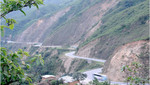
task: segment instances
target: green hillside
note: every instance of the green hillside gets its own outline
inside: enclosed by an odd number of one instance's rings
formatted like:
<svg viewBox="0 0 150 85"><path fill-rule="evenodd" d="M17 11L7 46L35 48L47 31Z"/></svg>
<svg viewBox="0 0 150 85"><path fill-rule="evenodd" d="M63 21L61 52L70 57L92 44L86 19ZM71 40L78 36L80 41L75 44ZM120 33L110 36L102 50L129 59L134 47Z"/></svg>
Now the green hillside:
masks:
<svg viewBox="0 0 150 85"><path fill-rule="evenodd" d="M98 30L94 32L94 34L81 44L80 43L79 50L84 46L85 47L90 44L87 43L89 43L97 39L99 40L95 46L94 44L95 48L91 49L91 54L90 56L107 59L108 57L112 55L113 51L118 47L127 43L140 40L147 39L149 38L149 22L148 24L149 16L149 7L148 0L122 0L113 8L104 15L102 19L102 25ZM95 53L96 52L98 53Z"/></svg>
<svg viewBox="0 0 150 85"><path fill-rule="evenodd" d="M58 12L64 9L65 8L70 6L71 8L64 16L60 17L58 21L50 27L46 27L48 28L47 30L42 37L43 38L39 41L41 42L46 41L44 42L49 42L49 40L48 40L51 35L56 33L59 29L63 30L64 29L63 26L68 25L73 22L74 23L73 21L79 18L79 16L81 16L83 12L90 8L92 6L96 4L105 1L103 0L96 0L92 1L88 0L87 1L83 0L68 0L56 1L52 0L51 3L47 0L44 2L46 3L48 3L43 6L42 5L38 11L36 8L31 8L33 9L28 10L28 8L23 9L26 11L26 16L25 16L19 12L15 12L7 16L13 18L17 20L17 24L15 24L15 28L12 30L6 29L5 37L9 37L9 35L12 35L12 39L15 40L17 39L15 38L19 36L17 35L21 35L29 26L34 25L32 24L40 19L43 19L48 18L54 15ZM61 3L62 2L64 3Z"/></svg>
<svg viewBox="0 0 150 85"><path fill-rule="evenodd" d="M103 25L89 38L83 43L79 46L81 47L96 39L101 37L105 35L109 35L114 36L119 33L120 33L124 30L126 30L130 29L131 25L135 24L137 22L141 22L141 24L136 24L140 26L137 28L143 27L143 29L141 29L141 31L145 29L146 31L147 26L145 26L147 19L148 21L149 15L148 16L149 12L148 5L148 0L137 0L139 1L133 0L122 0L117 6L113 8L107 13L106 14L102 19L102 21ZM148 36L149 35L144 35L146 36L138 37L139 38L147 38ZM124 36L128 35L127 32ZM139 39L135 39L133 40L137 40ZM130 35L133 36L135 35Z"/></svg>
<svg viewBox="0 0 150 85"><path fill-rule="evenodd" d="M66 13L63 17L60 18L58 22L57 22L55 26L56 26L56 28L49 36L52 34L53 34L63 27L65 24L69 24L73 21L77 19L78 17L82 15L82 13L95 4L104 1L102 0L98 1L100 0L94 0L92 3L90 0L84 1L86 0L77 0L73 3L72 4L70 11ZM71 17L71 19L68 18Z"/></svg>
<svg viewBox="0 0 150 85"><path fill-rule="evenodd" d="M30 26L35 22L40 19L41 19L45 17L49 17L56 13L57 11L61 10L69 5L70 5L75 1L73 0L71 3L70 0L66 0L58 1L53 0L51 1L45 0L45 4L40 6L38 10L37 11L36 7L32 7L29 11L29 8L26 8L22 9L26 12L26 16L19 11L14 12L9 14L10 15L6 15L8 16L6 17L13 18L17 21L17 24L15 24L15 28L13 30L7 29L6 30L5 37L9 37L7 36L12 35L13 38L16 38L17 35L23 32L26 28Z"/></svg>
<svg viewBox="0 0 150 85"><path fill-rule="evenodd" d="M94 15L95 16L96 16L96 12L95 14L89 11L88 12L87 14L87 10L94 10L94 13L98 8L100 11L100 7L99 9L98 6L96 10L92 9L89 9L92 7L96 5L97 4L103 4L104 0L85 0L87 1L83 0L76 0L76 2L72 5L70 10L62 17L59 20L55 25L54 23L54 28L53 26L54 31L50 32L46 39L45 38L44 45L50 45L50 43L54 45L69 45L73 43L75 43L80 40L82 36L85 36L83 35L87 33L85 32L91 28L90 26L93 25L91 22L85 19L91 18L89 19L94 21L93 22L93 23L98 22L93 20ZM88 27L84 27L80 27L80 23L81 24L84 23L84 26L86 26L87 23L90 23L89 25ZM72 35L76 36L76 39L72 40L71 41L71 37ZM78 33L79 33L78 35L74 34L79 30L84 30L84 32L79 31ZM97 14L99 13L98 11Z"/></svg>

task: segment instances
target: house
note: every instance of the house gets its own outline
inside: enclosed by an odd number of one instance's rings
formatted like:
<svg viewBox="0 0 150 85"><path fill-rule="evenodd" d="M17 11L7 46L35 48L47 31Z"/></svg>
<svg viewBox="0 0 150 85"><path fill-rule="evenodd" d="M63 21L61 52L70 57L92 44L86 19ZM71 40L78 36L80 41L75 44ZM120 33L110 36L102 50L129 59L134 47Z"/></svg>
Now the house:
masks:
<svg viewBox="0 0 150 85"><path fill-rule="evenodd" d="M79 81L72 81L74 82L69 82L68 85L78 85L79 83Z"/></svg>
<svg viewBox="0 0 150 85"><path fill-rule="evenodd" d="M54 80L56 80L56 76L52 75L45 75L43 76L42 77L42 81L49 80L49 81Z"/></svg>
<svg viewBox="0 0 150 85"><path fill-rule="evenodd" d="M59 80L63 80L63 82L68 84L69 85L75 85L79 83L79 81L74 80L73 77L69 76L64 76L58 79Z"/></svg>
<svg viewBox="0 0 150 85"><path fill-rule="evenodd" d="M52 85L49 83L53 80L57 80L56 77L57 76L51 75L43 75L42 78L41 82L37 84L40 85Z"/></svg>

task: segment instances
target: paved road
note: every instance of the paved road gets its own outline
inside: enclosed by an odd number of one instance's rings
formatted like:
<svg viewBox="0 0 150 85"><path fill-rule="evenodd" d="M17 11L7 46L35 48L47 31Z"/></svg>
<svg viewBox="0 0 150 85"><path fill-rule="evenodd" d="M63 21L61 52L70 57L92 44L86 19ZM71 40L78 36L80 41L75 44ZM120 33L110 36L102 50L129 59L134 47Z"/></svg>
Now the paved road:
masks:
<svg viewBox="0 0 150 85"><path fill-rule="evenodd" d="M35 47L50 48L62 48L62 46L43 46L42 43L36 42L24 42L12 41L5 41L9 44L26 44L31 45ZM4 40L3 42L5 42Z"/></svg>
<svg viewBox="0 0 150 85"><path fill-rule="evenodd" d="M96 68L98 69L94 69L84 72L83 73L87 74L87 78L85 80L81 81L83 84L86 84L93 80L94 80L94 78L93 74L98 73L102 73L102 68ZM89 58L77 56L75 55L75 51L72 52L66 53L65 55L72 58L75 58L87 60L90 61L88 60L93 61L95 61L105 63L106 61L106 60L91 58ZM111 84L126 85L128 85L126 83L122 82L115 82L111 81ZM101 82L101 81L100 80L100 82Z"/></svg>
<svg viewBox="0 0 150 85"><path fill-rule="evenodd" d="M81 59L93 61L103 62L103 63L107 61L105 60L100 59L90 58L82 57L74 55L75 53L75 51L67 53L65 55L72 58L76 58Z"/></svg>
<svg viewBox="0 0 150 85"><path fill-rule="evenodd" d="M36 42L24 42L12 41L0 41L3 42L7 42L9 44L26 44L35 45L33 44L37 45L40 45L41 47L42 43Z"/></svg>
<svg viewBox="0 0 150 85"><path fill-rule="evenodd" d="M95 69L84 72L83 73L87 75L87 78L85 80L81 81L81 83L86 84L87 84L91 81L94 80L93 74L96 73L101 73L102 72L102 68L99 68Z"/></svg>
<svg viewBox="0 0 150 85"><path fill-rule="evenodd" d="M86 83L87 83L92 80L94 79L93 74L96 73L102 73L102 68L98 68L96 69L90 70L83 73L87 74L87 78L83 81L81 82ZM106 60L91 58L89 58L78 56L75 55L75 51L71 52L64 54L69 57L74 58L82 59L90 61L95 61L105 63L106 61ZM34 42L21 42L11 41L7 41L7 43L13 43L18 44L22 43L26 44L30 44L37 47L44 47L57 48L62 48L62 46L43 46L42 43ZM126 83L122 82L115 82L111 81L111 84L125 85L128 85Z"/></svg>

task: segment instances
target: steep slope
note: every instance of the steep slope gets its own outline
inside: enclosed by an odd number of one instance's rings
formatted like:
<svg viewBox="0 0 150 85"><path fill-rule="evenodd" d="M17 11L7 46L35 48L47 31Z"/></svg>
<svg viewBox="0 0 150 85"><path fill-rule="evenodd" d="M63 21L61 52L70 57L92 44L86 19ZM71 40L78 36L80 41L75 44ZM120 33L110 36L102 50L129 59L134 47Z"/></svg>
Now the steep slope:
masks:
<svg viewBox="0 0 150 85"><path fill-rule="evenodd" d="M35 61L32 66L35 68L31 68L29 71L29 75L30 74L35 76L31 77L35 80L33 81L38 81L40 80L42 75L55 75L59 78L61 76L76 72L81 71L97 68L99 68L104 64L97 62L89 62L85 60L83 60L72 58L66 57L64 54L67 52L69 52L69 49L57 48L59 49L55 48L51 48L37 47L32 46L25 50L30 53L31 57L26 58L29 59L30 59L37 54L41 54L44 60L44 66L40 65L37 65Z"/></svg>
<svg viewBox="0 0 150 85"><path fill-rule="evenodd" d="M55 9L60 11L54 11L49 13L45 12L47 7L42 8L41 7L41 11L37 11L36 12L41 16L42 13L41 13L42 10L44 16L45 17L41 17L34 19L27 23L23 26L23 29L19 30L19 34L15 34L18 35L17 41L26 42L44 42L44 45L70 45L78 43L83 41L93 34L93 33L101 24L101 19L104 14L119 1L115 0L111 0L113 1L107 0L76 0L72 1L72 2L68 0L68 4L73 4L65 7L67 8L63 8L63 6L53 7ZM44 12L42 9L46 8ZM51 8L51 6L47 5L47 6ZM62 7L61 11L60 8L60 7Z"/></svg>
<svg viewBox="0 0 150 85"><path fill-rule="evenodd" d="M30 8L27 7L23 9L26 13L26 16L24 16L24 14L19 11L15 11L8 14L7 16L8 18L12 18L16 20L17 21L17 25L16 23L15 26L13 30L7 29L6 30L5 37L2 39L10 38L8 39L16 40L18 35L19 37L22 33L24 31L33 24L39 20L43 18L47 18L48 16L48 18L54 14L55 13L67 7L73 3L74 3L75 0L50 0L51 1L47 0L44 0L44 5L40 5L38 10L37 11L36 7L32 6L34 7ZM4 23L3 20L2 23ZM11 34L11 38L10 36Z"/></svg>
<svg viewBox="0 0 150 85"><path fill-rule="evenodd" d="M26 12L26 16L24 16L21 12L17 11L11 13L7 15L8 18L12 18L16 20L17 21L17 25L16 23L15 26L13 30L6 29L5 37L9 37L7 36L12 35L12 39L15 39L16 41L16 36L18 36L20 34L27 28L35 22L40 18L44 16L45 14L49 15L53 14L56 10L59 10L59 7L62 7L60 6L50 4L46 4L45 7L40 7L40 9L38 10L34 7L32 7L29 11L29 8L26 8L22 9Z"/></svg>
<svg viewBox="0 0 150 85"><path fill-rule="evenodd" d="M114 49L123 44L128 43L134 41L140 40L148 38L149 34L149 24L149 14L148 7L149 9L148 0L137 0L139 1L133 0L121 0L115 7L110 10L103 16L102 20L102 24L99 29L96 30L92 36L87 39L86 40L86 41L81 44L80 43L79 49L77 53L78 55L88 57L93 57L106 59L113 53ZM86 53L88 54L85 54Z"/></svg>
<svg viewBox="0 0 150 85"><path fill-rule="evenodd" d="M84 41L88 36L92 35L93 31L94 31L98 28L101 23L101 19L104 14L119 1L115 0L111 0L113 1L107 0L85 0L87 1L83 0L77 5L73 6L69 12L72 13L72 11L76 11L77 14L74 16L72 16L70 20L69 20L59 27L58 28L50 37L48 37L44 43L46 45L70 45L78 43L81 41Z"/></svg>
<svg viewBox="0 0 150 85"><path fill-rule="evenodd" d="M136 69L138 77L143 78L147 78L149 75L149 68L148 70L149 62L149 50L150 42L148 41L137 41L135 42L129 43L122 46L116 49L113 54L107 61L104 66L103 73L107 75L110 80L117 81L125 81L125 80L129 74L131 72L125 73L127 72L122 72L121 70L125 65L129 65L130 68L132 64L132 63L137 62L143 65L142 66L142 67ZM131 74L131 76L136 76L133 74Z"/></svg>
<svg viewBox="0 0 150 85"><path fill-rule="evenodd" d="M52 16L48 18L43 18L38 20L30 26L24 31L23 32L19 37L17 41L28 42L38 42L44 38L45 36L46 38L46 32L49 32L53 30L54 29L48 29L54 25L52 24L55 24L58 20L58 19L64 15L66 15L64 14L70 10L70 7L67 8L62 10L56 13Z"/></svg>

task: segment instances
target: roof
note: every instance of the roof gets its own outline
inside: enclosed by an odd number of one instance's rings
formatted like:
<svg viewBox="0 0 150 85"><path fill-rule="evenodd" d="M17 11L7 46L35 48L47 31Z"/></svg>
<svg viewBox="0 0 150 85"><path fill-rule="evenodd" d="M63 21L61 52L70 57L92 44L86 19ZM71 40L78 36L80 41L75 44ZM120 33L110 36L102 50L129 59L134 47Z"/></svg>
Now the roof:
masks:
<svg viewBox="0 0 150 85"><path fill-rule="evenodd" d="M42 78L44 78L55 77L54 75L43 75Z"/></svg>
<svg viewBox="0 0 150 85"><path fill-rule="evenodd" d="M58 79L61 80L61 79L65 82L63 83L67 83L75 81L73 78L74 77L68 76L64 76Z"/></svg>

